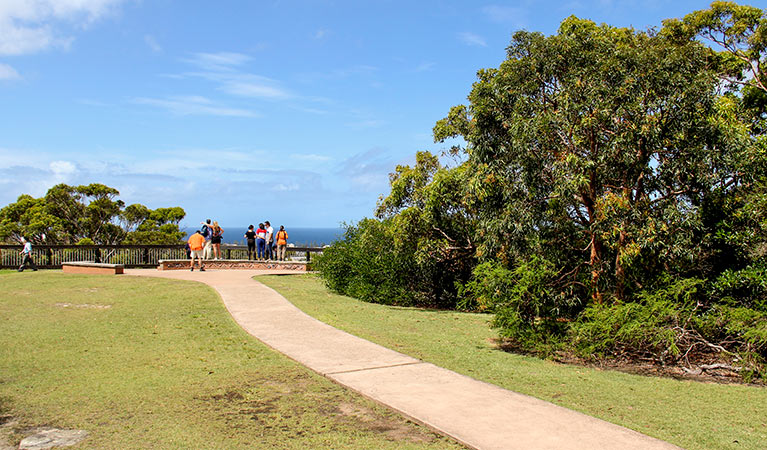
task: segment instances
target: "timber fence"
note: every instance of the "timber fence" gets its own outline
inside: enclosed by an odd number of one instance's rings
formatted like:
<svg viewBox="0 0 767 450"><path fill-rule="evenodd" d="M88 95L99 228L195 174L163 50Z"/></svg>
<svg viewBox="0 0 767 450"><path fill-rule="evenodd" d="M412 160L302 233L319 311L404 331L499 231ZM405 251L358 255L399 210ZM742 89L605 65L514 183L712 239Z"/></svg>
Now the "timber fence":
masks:
<svg viewBox="0 0 767 450"><path fill-rule="evenodd" d="M88 261L100 263L121 264L129 268L144 268L157 267L160 260L187 259L187 255L184 244L180 245L33 245L32 257L38 268L54 269L60 268L64 262ZM21 245L0 245L0 268L18 268L22 261ZM313 254L321 254L323 249L316 247L287 247L287 259L310 261ZM248 260L247 246L222 244L221 249L223 259L236 260Z"/></svg>

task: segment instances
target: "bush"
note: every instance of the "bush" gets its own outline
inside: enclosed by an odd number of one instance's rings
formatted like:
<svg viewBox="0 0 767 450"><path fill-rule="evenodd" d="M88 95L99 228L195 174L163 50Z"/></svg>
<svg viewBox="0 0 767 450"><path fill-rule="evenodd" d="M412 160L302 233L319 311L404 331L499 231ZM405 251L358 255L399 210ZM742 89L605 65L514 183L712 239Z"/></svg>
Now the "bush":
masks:
<svg viewBox="0 0 767 450"><path fill-rule="evenodd" d="M379 221L371 219L364 219L355 226L347 226L343 238L335 243L314 260L314 266L328 287L333 291L369 302L397 305L411 305L418 304L418 292L411 287L415 271L413 256L398 251L394 244L395 230L387 221Z"/></svg>
<svg viewBox="0 0 767 450"><path fill-rule="evenodd" d="M461 291L461 298L459 305L465 309L474 309L494 312L493 327L498 329L501 336L512 340L523 349L530 351L539 351L544 347L557 342L567 331L567 323L574 306L580 303L576 300L565 296L561 292L550 288L552 279L556 276L552 263L535 255L530 260L520 263L513 270L507 269L496 262L485 262L475 268L472 278Z"/></svg>
<svg viewBox="0 0 767 450"><path fill-rule="evenodd" d="M749 266L740 270L733 270L729 269L723 272L712 284L712 296L718 299L723 303L736 307L741 306L754 309L763 312L767 312L767 271L764 267L754 266Z"/></svg>
<svg viewBox="0 0 767 450"><path fill-rule="evenodd" d="M573 325L570 331L571 342L580 354L587 357L594 355L603 356L607 355L620 356L627 354L653 357L663 361L667 355L679 355L680 351L677 343L680 333L691 324L692 314L696 307L698 294L703 281L699 279L692 278L678 280L656 290L641 292L636 302L607 304L594 303L588 306Z"/></svg>
<svg viewBox="0 0 767 450"><path fill-rule="evenodd" d="M674 281L666 281L665 285L655 289L642 291L635 302L607 304L590 304L570 327L568 337L569 343L575 351L586 358L605 357L653 360L662 364L676 364L691 365L707 363L726 362L734 368L739 367L745 377L764 376L764 360L767 355L767 314L747 308L724 305L707 306L701 301L705 299L706 285L704 280L696 278L687 278Z"/></svg>

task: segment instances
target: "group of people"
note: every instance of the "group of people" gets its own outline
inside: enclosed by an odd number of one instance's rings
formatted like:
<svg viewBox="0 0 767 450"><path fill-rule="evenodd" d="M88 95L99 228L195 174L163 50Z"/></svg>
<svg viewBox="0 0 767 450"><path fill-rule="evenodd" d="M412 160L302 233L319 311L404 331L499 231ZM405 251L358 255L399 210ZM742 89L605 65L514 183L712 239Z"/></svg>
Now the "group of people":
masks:
<svg viewBox="0 0 767 450"><path fill-rule="evenodd" d="M259 224L257 231L251 224L244 236L247 242L248 250L248 259L285 261L288 235L283 226L276 233L268 220ZM205 271L203 260L214 259L221 259L221 245L224 229L219 226L218 222L207 219L206 222L201 222L202 227L188 238L188 248L190 260L190 270L194 271L194 261L198 258L200 271Z"/></svg>
<svg viewBox="0 0 767 450"><path fill-rule="evenodd" d="M288 235L283 226L276 233L268 220L263 223L260 222L256 231L254 225L250 225L244 236L246 239L248 247L248 260L254 259L261 260L271 260L276 259L282 261L285 259Z"/></svg>

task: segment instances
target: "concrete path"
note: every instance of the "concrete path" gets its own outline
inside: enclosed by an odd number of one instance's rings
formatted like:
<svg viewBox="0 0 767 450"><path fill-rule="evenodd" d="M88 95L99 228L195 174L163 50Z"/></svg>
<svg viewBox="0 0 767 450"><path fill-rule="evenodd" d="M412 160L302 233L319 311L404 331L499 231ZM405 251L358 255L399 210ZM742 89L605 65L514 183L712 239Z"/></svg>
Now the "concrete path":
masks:
<svg viewBox="0 0 767 450"><path fill-rule="evenodd" d="M537 399L500 388L418 360L333 328L305 314L276 292L250 278L266 272L243 270L194 272L184 271L135 270L127 270L126 274L198 281L208 284L218 292L237 323L249 333L278 351L335 381L396 410L416 421L453 438L469 447L479 449L586 449L590 450L605 449L636 450L674 449L678 447L625 428Z"/></svg>

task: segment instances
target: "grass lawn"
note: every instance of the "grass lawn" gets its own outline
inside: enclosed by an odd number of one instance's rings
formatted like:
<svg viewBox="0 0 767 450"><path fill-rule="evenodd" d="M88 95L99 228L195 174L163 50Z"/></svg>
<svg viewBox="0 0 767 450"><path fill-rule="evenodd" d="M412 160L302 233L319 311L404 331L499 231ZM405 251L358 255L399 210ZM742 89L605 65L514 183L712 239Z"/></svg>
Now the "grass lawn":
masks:
<svg viewBox="0 0 767 450"><path fill-rule="evenodd" d="M401 352L475 378L577 410L673 443L689 450L732 449L764 450L767 446L767 389L762 387L695 382L635 375L613 371L566 365L500 351L493 346L494 331L488 328L488 315L414 309L370 304L330 293L316 276L310 274L291 276L261 276L257 280L275 289L304 311L322 321L356 335Z"/></svg>
<svg viewBox="0 0 767 450"><path fill-rule="evenodd" d="M58 271L0 272L0 445L3 437L15 444L37 426L87 430L91 434L78 448L152 449L321 448L349 449L372 448L461 448L454 444L337 385L273 351L245 333L233 322L216 293L204 284L123 276L66 275Z"/></svg>

